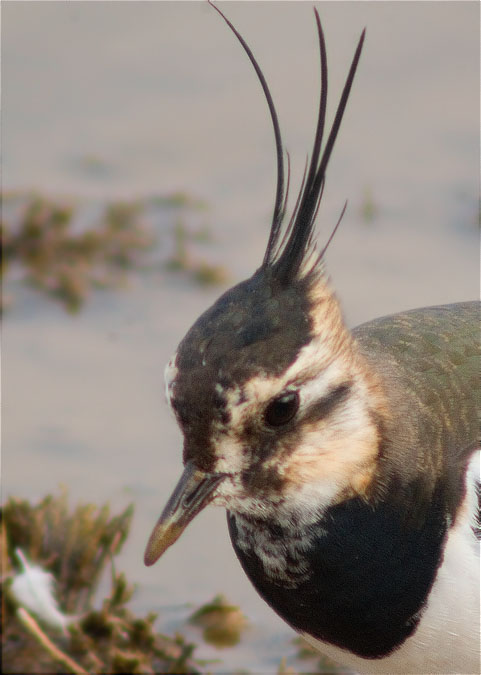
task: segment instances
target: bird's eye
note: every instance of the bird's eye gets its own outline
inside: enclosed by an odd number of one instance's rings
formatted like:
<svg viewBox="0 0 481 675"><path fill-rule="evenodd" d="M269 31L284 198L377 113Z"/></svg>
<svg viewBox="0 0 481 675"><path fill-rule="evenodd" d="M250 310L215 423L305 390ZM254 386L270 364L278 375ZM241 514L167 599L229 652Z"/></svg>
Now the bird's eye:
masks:
<svg viewBox="0 0 481 675"><path fill-rule="evenodd" d="M297 391L289 392L271 401L265 410L264 417L265 422L270 426L281 426L287 424L295 415L299 407L299 396Z"/></svg>

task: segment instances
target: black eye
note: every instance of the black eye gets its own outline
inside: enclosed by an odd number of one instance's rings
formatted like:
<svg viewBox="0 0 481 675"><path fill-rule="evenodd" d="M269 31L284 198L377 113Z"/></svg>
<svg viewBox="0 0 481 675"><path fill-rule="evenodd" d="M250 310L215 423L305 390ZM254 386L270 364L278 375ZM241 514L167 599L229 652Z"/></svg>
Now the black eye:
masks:
<svg viewBox="0 0 481 675"><path fill-rule="evenodd" d="M273 400L267 407L264 414L265 422L270 426L281 426L287 424L295 415L299 407L299 396L297 391L289 392Z"/></svg>

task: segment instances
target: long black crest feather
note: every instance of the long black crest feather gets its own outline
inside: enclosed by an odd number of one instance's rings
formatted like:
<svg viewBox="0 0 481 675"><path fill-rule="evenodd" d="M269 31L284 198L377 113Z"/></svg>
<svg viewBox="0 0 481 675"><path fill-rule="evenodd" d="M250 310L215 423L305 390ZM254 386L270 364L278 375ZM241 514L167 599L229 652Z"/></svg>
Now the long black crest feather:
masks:
<svg viewBox="0 0 481 675"><path fill-rule="evenodd" d="M298 210L289 226L289 239L278 256L273 262L275 269L275 275L282 283L287 283L298 276L311 247L312 234L325 180L326 170L344 113L358 64L363 45L365 34L365 29L361 34L340 99L333 124L321 155L321 141L324 129L327 94L327 66L324 37L318 13L314 8L318 30L321 60L321 84L322 88L316 134L308 178L304 186ZM328 243L324 248L321 257L327 248Z"/></svg>
<svg viewBox="0 0 481 675"><path fill-rule="evenodd" d="M209 4L218 12L235 35L244 49L252 64L258 77L266 98L272 121L275 138L277 161L277 184L274 209L269 239L264 260L263 265L269 264L269 251L275 248L279 237L286 203L284 200L284 164L283 147L279 123L276 111L270 91L261 69L251 50L241 35L218 7L210 0L208 0Z"/></svg>
<svg viewBox="0 0 481 675"><path fill-rule="evenodd" d="M277 183L275 203L270 233L262 268L270 268L273 276L283 285L287 285L301 274L303 265L311 256L314 225L322 196L327 167L342 120L357 68L365 37L365 28L362 32L347 77L328 138L322 150L322 145L326 116L328 81L327 59L325 41L319 14L314 7L319 43L321 75L321 87L318 117L312 153L308 169L305 173L291 218L279 246L279 241L287 199L284 183L284 154L279 124L273 100L264 76L252 52L245 41L229 20L225 16L212 2L208 0L235 34L248 56L255 70L264 92L268 105L273 125L276 145L277 165ZM341 215L332 233L317 260L322 258L342 218L347 205L344 205Z"/></svg>

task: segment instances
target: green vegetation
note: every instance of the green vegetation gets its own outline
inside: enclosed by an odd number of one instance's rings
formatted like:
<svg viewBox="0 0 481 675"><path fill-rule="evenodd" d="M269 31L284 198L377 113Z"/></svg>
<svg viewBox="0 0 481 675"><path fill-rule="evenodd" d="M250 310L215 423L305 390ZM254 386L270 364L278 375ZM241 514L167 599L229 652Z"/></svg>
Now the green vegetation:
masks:
<svg viewBox="0 0 481 675"><path fill-rule="evenodd" d="M174 246L174 252L166 264L167 269L173 272L185 272L192 279L202 285L213 285L225 283L227 279L227 275L224 268L207 263L201 260L198 261L193 258L190 252L190 245L192 241L203 242L209 241L209 236L205 229L199 232L194 233L190 233L185 226L183 220L179 219L175 223L173 228Z"/></svg>
<svg viewBox="0 0 481 675"><path fill-rule="evenodd" d="M190 621L193 625L199 626L203 631L203 639L207 642L219 648L228 647L238 644L240 640L242 631L247 625L246 618L237 606L229 604L224 596L219 595L214 598L212 602L205 605L198 610L191 616Z"/></svg>
<svg viewBox="0 0 481 675"><path fill-rule="evenodd" d="M10 498L2 508L1 537L3 619L2 672L17 673L131 673L209 673L209 663L196 658L196 645L179 633L171 637L155 630L156 613L138 617L127 607L134 590L123 574L115 569L114 561L128 535L134 509L130 505L120 514L112 516L108 506L83 504L71 509L65 492L59 497L47 496L35 506L25 500ZM187 622L200 628L204 641L218 648L230 647L238 643L248 623L241 610L219 595L193 613ZM347 673L313 650L302 638L297 638L298 658L309 664L305 672ZM98 597L98 583L110 568L110 591L103 599ZM295 675L295 671L282 660L278 670L279 674Z"/></svg>
<svg viewBox="0 0 481 675"><path fill-rule="evenodd" d="M208 244L212 239L206 225L193 232L185 224L191 215L205 210L205 204L182 193L153 197L144 200L116 201L101 205L93 216L88 214L94 205L70 200L51 199L37 194L10 194L3 198L1 232L3 249L1 273L5 279L13 269L19 270L21 279L50 297L58 299L69 312L79 311L94 289L105 288L117 288L125 282L128 273L150 271L163 266L169 271L182 274L198 285L223 284L227 276L223 268L195 257L191 249L194 244ZM162 230L154 227L160 215L166 223ZM166 253L169 239L173 242L174 253L169 257ZM10 303L3 297L3 309Z"/></svg>
<svg viewBox="0 0 481 675"><path fill-rule="evenodd" d="M115 570L112 559L119 551L127 536L133 510L130 506L117 516L111 516L108 507L99 508L90 504L79 506L70 512L65 494L59 498L47 497L35 506L24 500L10 499L2 510L2 538L3 583L6 587L3 627L3 672L100 673L199 673L205 664L194 657L195 645L188 642L180 635L171 637L157 633L154 628L155 614L137 618L126 606L134 590L123 575ZM37 612L18 600L15 580L21 576L18 548L26 558L37 596L42 595L43 609ZM98 611L92 608L92 597L107 565L111 566L111 590ZM59 610L51 607L56 604L54 596L49 600L47 591L40 593L43 580L49 573L55 581ZM56 627L49 614L56 616Z"/></svg>

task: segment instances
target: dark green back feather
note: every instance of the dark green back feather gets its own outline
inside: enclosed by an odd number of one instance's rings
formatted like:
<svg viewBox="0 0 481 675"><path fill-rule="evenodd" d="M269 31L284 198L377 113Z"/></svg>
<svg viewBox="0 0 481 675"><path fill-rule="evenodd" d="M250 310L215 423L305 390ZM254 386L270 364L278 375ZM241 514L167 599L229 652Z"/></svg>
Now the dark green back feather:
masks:
<svg viewBox="0 0 481 675"><path fill-rule="evenodd" d="M391 419L384 430L384 446L379 469L379 487L387 490L392 483L409 485L422 483L421 491L428 496L440 481L446 484L448 501L453 519L464 490L464 469L471 454L479 446L480 438L479 422L481 403L480 376L480 305L477 301L418 309L376 319L354 329L353 334L369 364L381 379L391 413Z"/></svg>

